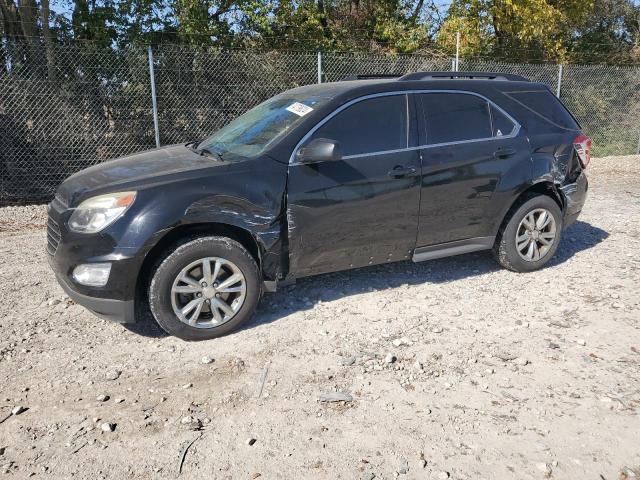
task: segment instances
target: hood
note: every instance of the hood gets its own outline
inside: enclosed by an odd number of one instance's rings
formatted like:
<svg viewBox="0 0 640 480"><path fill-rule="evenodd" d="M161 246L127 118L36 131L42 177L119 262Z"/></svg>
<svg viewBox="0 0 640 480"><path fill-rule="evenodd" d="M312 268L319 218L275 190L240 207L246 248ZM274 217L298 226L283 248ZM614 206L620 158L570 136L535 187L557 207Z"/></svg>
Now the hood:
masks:
<svg viewBox="0 0 640 480"><path fill-rule="evenodd" d="M71 176L62 183L58 189L56 197L67 205L72 206L80 197L87 197L94 193L97 194L129 189L134 190L149 184L153 184L167 180L167 176L171 175L171 179L175 179L191 172L218 166L223 166L227 162L221 162L211 157L199 155L183 144L179 144L142 152L105 162L85 169Z"/></svg>

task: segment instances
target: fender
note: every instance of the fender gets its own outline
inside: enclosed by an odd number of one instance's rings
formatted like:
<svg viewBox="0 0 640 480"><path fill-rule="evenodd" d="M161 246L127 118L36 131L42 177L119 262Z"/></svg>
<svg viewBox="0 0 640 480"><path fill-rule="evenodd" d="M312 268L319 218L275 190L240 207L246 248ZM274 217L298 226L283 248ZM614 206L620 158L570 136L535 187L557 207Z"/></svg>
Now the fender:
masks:
<svg viewBox="0 0 640 480"><path fill-rule="evenodd" d="M522 195L528 191L544 185L544 189L548 191L554 195L561 206L563 213L565 212L566 201L561 191L561 186L565 176L561 172L558 158L551 154L534 153L531 158L530 178L524 179L516 173L511 171L505 178L507 182L505 189L510 183L512 195L510 201L505 202L501 210L498 212L494 226L494 232L496 235L507 214Z"/></svg>
<svg viewBox="0 0 640 480"><path fill-rule="evenodd" d="M282 244L281 237L283 217L283 193L286 186L286 166L263 158L261 165L259 161L250 162L249 168L232 168L221 174L203 178L193 178L169 185L157 185L138 191L138 196L127 217L128 221L111 234L118 245L143 253L145 257L159 242L177 228L200 225L216 224L234 227L249 233L257 245L262 265L272 274L276 274L280 267Z"/></svg>

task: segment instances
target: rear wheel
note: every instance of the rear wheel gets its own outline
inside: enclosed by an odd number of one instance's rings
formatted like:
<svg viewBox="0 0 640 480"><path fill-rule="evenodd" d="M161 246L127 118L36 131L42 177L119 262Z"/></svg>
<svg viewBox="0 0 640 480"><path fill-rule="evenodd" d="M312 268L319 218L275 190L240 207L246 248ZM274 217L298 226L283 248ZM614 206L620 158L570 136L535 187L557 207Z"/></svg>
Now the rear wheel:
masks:
<svg viewBox="0 0 640 480"><path fill-rule="evenodd" d="M258 268L254 259L240 243L225 237L201 237L185 243L165 258L154 273L149 289L149 301L152 313L160 326L169 333L186 340L202 340L214 338L227 334L238 327L253 315L261 294L261 285Z"/></svg>
<svg viewBox="0 0 640 480"><path fill-rule="evenodd" d="M508 220L502 226L497 237L493 251L498 262L504 267L517 272L524 272L533 271L541 268L553 257L560 243L562 228L562 213L556 202L550 197L543 195L539 195L530 198L510 213Z"/></svg>

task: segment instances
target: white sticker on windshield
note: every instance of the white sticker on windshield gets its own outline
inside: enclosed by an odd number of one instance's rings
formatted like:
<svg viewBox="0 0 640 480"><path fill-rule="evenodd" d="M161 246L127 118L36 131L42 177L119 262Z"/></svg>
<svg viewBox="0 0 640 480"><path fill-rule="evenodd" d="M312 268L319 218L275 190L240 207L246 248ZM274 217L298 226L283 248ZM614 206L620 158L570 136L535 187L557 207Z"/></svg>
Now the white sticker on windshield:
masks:
<svg viewBox="0 0 640 480"><path fill-rule="evenodd" d="M295 102L285 109L301 117L307 114L313 110L313 108L298 102Z"/></svg>

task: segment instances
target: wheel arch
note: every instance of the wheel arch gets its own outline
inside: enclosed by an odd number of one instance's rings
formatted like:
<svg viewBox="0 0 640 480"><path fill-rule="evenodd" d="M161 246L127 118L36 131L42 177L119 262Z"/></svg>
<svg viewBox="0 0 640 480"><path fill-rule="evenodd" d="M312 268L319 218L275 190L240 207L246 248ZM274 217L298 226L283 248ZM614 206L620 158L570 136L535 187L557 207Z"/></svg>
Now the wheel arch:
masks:
<svg viewBox="0 0 640 480"><path fill-rule="evenodd" d="M258 269L262 274L262 253L258 241L251 232L241 227L229 224L216 222L207 222L205 223L183 224L172 229L160 238L145 256L138 274L136 282L136 302L145 296L153 271L169 253L187 240L205 236L224 236L237 241L250 253L258 265Z"/></svg>
<svg viewBox="0 0 640 480"><path fill-rule="evenodd" d="M566 206L566 202L562 194L553 182L546 180L541 180L525 188L513 201L503 214L500 222L497 226L496 233L502 228L509 219L511 215L516 209L530 198L537 195L544 195L553 199L557 204L563 214Z"/></svg>
<svg viewBox="0 0 640 480"><path fill-rule="evenodd" d="M543 180L533 184L523 191L514 203L523 198L532 196L536 194L549 196L557 203L561 211L564 211L566 204L565 200L561 192L553 182L547 180Z"/></svg>

